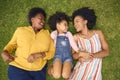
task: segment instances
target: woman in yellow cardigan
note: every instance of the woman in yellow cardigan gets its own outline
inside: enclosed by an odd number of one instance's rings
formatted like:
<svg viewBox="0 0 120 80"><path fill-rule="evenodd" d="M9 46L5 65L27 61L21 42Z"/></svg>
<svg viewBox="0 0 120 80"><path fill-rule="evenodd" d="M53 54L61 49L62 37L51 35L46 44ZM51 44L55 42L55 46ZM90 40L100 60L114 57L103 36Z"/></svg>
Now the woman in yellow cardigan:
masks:
<svg viewBox="0 0 120 80"><path fill-rule="evenodd" d="M19 27L15 32L13 36L9 42L5 47L1 55L4 61L9 63L8 74L9 80L41 80L46 80L46 64L49 59L53 58L55 49L54 46L52 39L50 37L49 31L44 29L44 27L46 15L45 11L41 8L32 8L29 13L28 16L28 20L31 26ZM15 55L11 54L13 50L16 50Z"/></svg>

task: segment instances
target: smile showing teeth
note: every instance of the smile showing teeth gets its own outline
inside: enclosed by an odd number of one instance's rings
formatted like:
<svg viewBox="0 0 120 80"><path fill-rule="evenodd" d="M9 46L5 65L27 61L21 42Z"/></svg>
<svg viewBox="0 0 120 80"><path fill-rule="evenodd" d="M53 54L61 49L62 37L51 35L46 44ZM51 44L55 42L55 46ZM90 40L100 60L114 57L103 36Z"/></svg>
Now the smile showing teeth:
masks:
<svg viewBox="0 0 120 80"><path fill-rule="evenodd" d="M38 23L43 26L43 23L41 22L42 23Z"/></svg>

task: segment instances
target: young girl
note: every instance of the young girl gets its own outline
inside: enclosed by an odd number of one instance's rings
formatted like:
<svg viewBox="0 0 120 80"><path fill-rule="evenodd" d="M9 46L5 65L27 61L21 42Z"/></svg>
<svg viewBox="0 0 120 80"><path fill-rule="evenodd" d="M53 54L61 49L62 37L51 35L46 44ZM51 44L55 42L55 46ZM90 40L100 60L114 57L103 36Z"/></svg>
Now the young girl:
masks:
<svg viewBox="0 0 120 80"><path fill-rule="evenodd" d="M52 15L49 19L49 24L52 30L54 30L51 34L51 36L54 41L56 48L54 59L53 63L53 67L50 67L52 68L48 70L50 70L53 77L57 79L61 77L61 74L64 79L68 79L68 77L69 77L71 73L72 61L72 57L71 46L78 54L79 50L72 35L68 30L68 24L69 18L65 13L57 12L56 13Z"/></svg>

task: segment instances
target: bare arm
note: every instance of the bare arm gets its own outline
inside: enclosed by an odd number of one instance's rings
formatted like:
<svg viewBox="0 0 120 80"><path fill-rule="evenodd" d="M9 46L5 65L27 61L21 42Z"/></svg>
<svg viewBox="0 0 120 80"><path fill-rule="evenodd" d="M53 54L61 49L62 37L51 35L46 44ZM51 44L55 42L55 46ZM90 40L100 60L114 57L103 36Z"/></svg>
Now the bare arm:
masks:
<svg viewBox="0 0 120 80"><path fill-rule="evenodd" d="M15 56L11 54L13 50L15 50L17 47L17 37L18 29L17 29L9 42L4 48L3 53L2 51L1 55L4 61L8 63L14 60L15 57L13 57Z"/></svg>
<svg viewBox="0 0 120 80"><path fill-rule="evenodd" d="M78 59L79 58L79 54L77 53L73 50L72 49L72 53L73 59ZM77 41L78 39L77 35L78 34L74 35L74 39L77 45Z"/></svg>
<svg viewBox="0 0 120 80"><path fill-rule="evenodd" d="M102 51L101 49L101 51L94 54L93 52L93 56L96 58L102 58L108 56L109 56L109 49L107 41L106 41L102 32L103 31L97 30L96 32L99 36L101 44Z"/></svg>

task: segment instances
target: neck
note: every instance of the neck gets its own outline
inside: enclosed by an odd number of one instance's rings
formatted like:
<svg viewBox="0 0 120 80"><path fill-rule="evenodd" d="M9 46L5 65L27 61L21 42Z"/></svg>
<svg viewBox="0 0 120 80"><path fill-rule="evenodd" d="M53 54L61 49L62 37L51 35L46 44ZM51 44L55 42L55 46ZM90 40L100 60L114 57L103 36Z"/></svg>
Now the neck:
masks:
<svg viewBox="0 0 120 80"><path fill-rule="evenodd" d="M32 27L34 31L36 35L41 29L38 29L32 26Z"/></svg>
<svg viewBox="0 0 120 80"><path fill-rule="evenodd" d="M63 34L64 32L57 30L58 34Z"/></svg>
<svg viewBox="0 0 120 80"><path fill-rule="evenodd" d="M83 35L87 35L86 36L90 33L89 29L85 28L85 29L81 31L82 36Z"/></svg>

